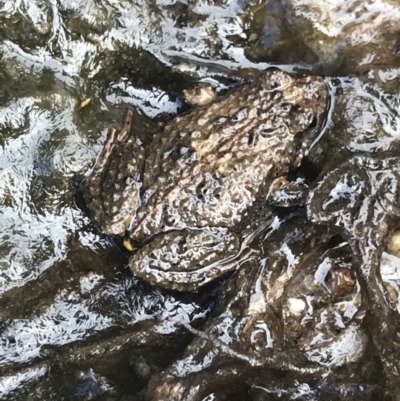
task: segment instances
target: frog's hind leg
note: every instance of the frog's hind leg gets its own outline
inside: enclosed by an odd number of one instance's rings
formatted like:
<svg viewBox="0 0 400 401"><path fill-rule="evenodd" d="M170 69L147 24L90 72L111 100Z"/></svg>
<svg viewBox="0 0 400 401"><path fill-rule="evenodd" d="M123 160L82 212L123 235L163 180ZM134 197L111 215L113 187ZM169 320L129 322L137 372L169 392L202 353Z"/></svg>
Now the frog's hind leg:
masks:
<svg viewBox="0 0 400 401"><path fill-rule="evenodd" d="M118 236L123 236L136 212L140 202L140 190L142 183L141 179L144 162L144 151L139 140L130 137L130 133L134 112L131 108L126 113L122 129L110 128L107 139L91 173L87 178L83 187L83 194L87 207L94 222L101 232L107 235Z"/></svg>
<svg viewBox="0 0 400 401"><path fill-rule="evenodd" d="M130 266L134 275L142 278L154 285L173 290L197 292L201 286L235 269L246 257L250 257L250 249L241 251L239 238L234 234L223 228L173 230L153 237L152 241L148 243L130 258Z"/></svg>
<svg viewBox="0 0 400 401"><path fill-rule="evenodd" d="M95 178L100 176L109 157L111 153L115 143L117 136L117 131L115 127L110 127L108 132L106 141L100 154L97 159L95 164L93 168L93 173L87 177L86 182L90 185Z"/></svg>
<svg viewBox="0 0 400 401"><path fill-rule="evenodd" d="M106 164L110 156L115 145L119 142L127 142L129 134L131 129L133 116L133 109L128 109L124 117L124 123L122 129L118 130L114 127L110 127L108 132L106 141L100 154L97 159L92 171L94 172L87 177L86 181L89 188L95 179L102 175Z"/></svg>
<svg viewBox="0 0 400 401"><path fill-rule="evenodd" d="M112 152L117 136L117 129L113 127L110 127L107 134L107 138L103 146L103 148L94 165L90 173L82 183L81 188L84 200L89 213L96 223L99 216L103 213L102 196L101 197L102 191L101 184L102 186L103 173L106 168L106 166Z"/></svg>
<svg viewBox="0 0 400 401"><path fill-rule="evenodd" d="M122 128L118 133L118 141L121 142L126 142L130 133L132 127L132 123L134 116L134 110L133 110L129 108L126 112L124 116L124 123Z"/></svg>

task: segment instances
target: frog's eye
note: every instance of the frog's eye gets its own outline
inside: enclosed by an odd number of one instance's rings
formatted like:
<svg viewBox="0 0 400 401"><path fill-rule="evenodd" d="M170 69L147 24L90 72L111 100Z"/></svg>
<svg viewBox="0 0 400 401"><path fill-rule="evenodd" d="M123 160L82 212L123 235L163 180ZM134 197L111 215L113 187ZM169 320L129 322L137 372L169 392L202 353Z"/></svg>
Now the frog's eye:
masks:
<svg viewBox="0 0 400 401"><path fill-rule="evenodd" d="M284 112L289 113L292 109L292 104L288 102L283 102L285 103L280 103L279 108Z"/></svg>

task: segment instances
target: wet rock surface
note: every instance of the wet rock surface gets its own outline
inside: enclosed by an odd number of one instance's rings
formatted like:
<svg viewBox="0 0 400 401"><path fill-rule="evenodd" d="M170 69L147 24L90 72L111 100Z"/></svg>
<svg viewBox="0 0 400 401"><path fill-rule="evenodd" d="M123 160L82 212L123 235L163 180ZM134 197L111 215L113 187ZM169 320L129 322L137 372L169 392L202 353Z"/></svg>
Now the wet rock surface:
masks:
<svg viewBox="0 0 400 401"><path fill-rule="evenodd" d="M124 400L283 400L397 400L399 391L398 334L400 279L398 241L399 170L398 3L389 0L324 2L303 0L254 2L76 1L5 1L0 1L0 334L0 398L10 400L75 399ZM77 204L76 189L100 153L110 124L119 124L128 105L139 110L133 125L145 147L152 141L154 123L164 124L190 108L184 103L183 90L210 84L220 97L250 74L251 67L260 70L277 65L283 72L323 75L329 92L325 126L307 144L301 165L268 195L272 223L257 240L259 255L243 262L239 269L206 285L196 294L161 290L133 277L128 268L128 257L118 241L101 236ZM250 232L258 227L256 216L248 223Z"/></svg>

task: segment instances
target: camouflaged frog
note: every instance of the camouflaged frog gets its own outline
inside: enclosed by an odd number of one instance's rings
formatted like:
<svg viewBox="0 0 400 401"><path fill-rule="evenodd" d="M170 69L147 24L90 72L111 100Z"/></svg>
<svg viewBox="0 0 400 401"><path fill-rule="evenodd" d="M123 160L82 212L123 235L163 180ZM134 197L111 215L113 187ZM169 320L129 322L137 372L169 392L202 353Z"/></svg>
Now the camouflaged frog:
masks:
<svg viewBox="0 0 400 401"><path fill-rule="evenodd" d="M218 97L209 104L194 107L191 111L177 117L154 136L150 147L146 152L137 138L130 133L134 112L128 110L122 130L110 129L103 149L92 171L83 184L83 195L93 221L103 234L128 238L138 244L139 250L129 259L133 275L141 277L157 286L183 291L197 291L200 286L238 267L252 252L249 244L255 233L246 236L242 234L250 222L258 219L271 183L278 177L284 176L294 164L300 162L302 134L305 130L314 128L325 108L327 92L323 78L288 74L275 69L259 73L251 82L236 87L224 96ZM256 233L269 223L264 221Z"/></svg>

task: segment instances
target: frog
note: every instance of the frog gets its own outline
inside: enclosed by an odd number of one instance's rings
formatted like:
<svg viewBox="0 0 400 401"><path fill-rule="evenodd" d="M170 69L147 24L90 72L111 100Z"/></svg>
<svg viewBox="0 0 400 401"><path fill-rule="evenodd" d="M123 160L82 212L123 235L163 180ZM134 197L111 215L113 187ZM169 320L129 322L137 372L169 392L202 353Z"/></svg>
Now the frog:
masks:
<svg viewBox="0 0 400 401"><path fill-rule="evenodd" d="M96 226L104 235L125 239L124 243L133 244L136 250L130 257L129 265L134 276L139 277L156 286L171 290L196 292L206 284L233 271L258 251L251 243L272 221L267 209L266 197L273 181L285 175L301 162L303 138L318 129L323 120L327 97L327 85L322 77L287 73L275 68L260 72L247 81L230 89L227 93L177 116L154 134L147 148L131 130L136 111L128 108L121 130L111 126L100 155L82 185L82 192L90 217Z"/></svg>
<svg viewBox="0 0 400 401"><path fill-rule="evenodd" d="M386 378L386 390L392 400L400 400L399 392L400 386L400 345L399 341L400 319L396 306L392 302L381 276L380 267L383 252L390 244L390 240L400 226L400 158L384 152L372 154L355 154L331 170L328 165L309 193L306 204L308 217L311 223L331 227L348 242L352 255L352 264L361 288L361 292L367 305L366 324L378 355Z"/></svg>

